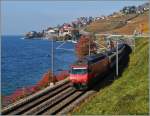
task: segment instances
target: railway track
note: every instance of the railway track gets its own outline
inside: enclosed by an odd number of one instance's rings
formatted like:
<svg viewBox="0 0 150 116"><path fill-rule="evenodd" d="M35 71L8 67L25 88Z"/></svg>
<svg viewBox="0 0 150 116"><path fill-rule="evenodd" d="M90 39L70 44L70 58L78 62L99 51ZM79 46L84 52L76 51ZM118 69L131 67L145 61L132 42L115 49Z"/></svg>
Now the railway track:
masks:
<svg viewBox="0 0 150 116"><path fill-rule="evenodd" d="M68 88L70 87L69 81L67 80L64 81L59 83L55 86L53 87L49 87L42 91L37 92L37 93L30 96L24 99L18 101L13 104L9 105L9 106L4 108L3 110L2 108L1 114L3 115L12 114L10 115L22 114L29 110L30 109L31 109L39 104L40 104L48 99L49 99L54 96L58 94L59 92L63 91Z"/></svg>
<svg viewBox="0 0 150 116"><path fill-rule="evenodd" d="M104 75L105 78L94 86L91 90L87 91L78 91L71 87L70 84L68 80L61 83L51 88L49 88L43 92L39 93L25 99L3 109L2 111L2 115L49 115L62 114L66 114L71 111L79 104L88 97L100 90L96 88L101 88L103 82L108 81L110 77L110 76L114 75L111 73L107 75Z"/></svg>
<svg viewBox="0 0 150 116"><path fill-rule="evenodd" d="M10 106L2 110L2 115L45 115L52 114L50 115L57 114L65 114L70 111L78 104L87 97L91 94L95 93L93 92L95 91L78 91L71 87L70 86L69 82L65 82L61 84L53 89L51 89L45 93L41 95L35 99L27 100L25 103L25 101L15 104L12 106Z"/></svg>
<svg viewBox="0 0 150 116"><path fill-rule="evenodd" d="M62 114L66 114L71 111L79 104L84 100L91 95L92 95L97 92L95 88L99 88L99 86L101 82L95 86L92 90L86 91L78 91L71 87L70 88L70 83L67 81L64 82L58 85L56 85L56 87L50 89L46 92L35 99L32 98L32 99L25 102L24 100L24 103L20 102L20 105L18 104L15 105L2 110L2 115L51 115ZM35 97L34 95L33 97Z"/></svg>
<svg viewBox="0 0 150 116"><path fill-rule="evenodd" d="M70 87L49 99L36 106L24 113L22 114L25 115L49 115L64 114L68 113L70 111L80 103L86 98L92 94L96 92L97 91L90 90L92 91L78 91L71 87Z"/></svg>

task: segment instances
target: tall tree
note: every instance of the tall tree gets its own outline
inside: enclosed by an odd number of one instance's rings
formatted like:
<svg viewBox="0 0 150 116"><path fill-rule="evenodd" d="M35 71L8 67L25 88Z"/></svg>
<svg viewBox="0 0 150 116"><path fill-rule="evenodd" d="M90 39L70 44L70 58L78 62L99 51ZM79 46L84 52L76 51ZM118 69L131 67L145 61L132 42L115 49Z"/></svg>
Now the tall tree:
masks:
<svg viewBox="0 0 150 116"><path fill-rule="evenodd" d="M89 52L91 54L96 53L97 49L96 44L95 45L94 41L92 37L88 35L89 36L82 35L79 40L77 44L76 43L76 48L75 46L76 53L79 59L84 57L88 55L89 55Z"/></svg>

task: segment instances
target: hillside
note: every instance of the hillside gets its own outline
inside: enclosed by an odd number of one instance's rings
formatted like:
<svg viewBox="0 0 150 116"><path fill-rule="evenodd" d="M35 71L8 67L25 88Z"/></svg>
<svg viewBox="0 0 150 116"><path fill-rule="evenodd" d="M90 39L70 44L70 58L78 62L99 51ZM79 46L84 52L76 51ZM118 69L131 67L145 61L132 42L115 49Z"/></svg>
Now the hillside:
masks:
<svg viewBox="0 0 150 116"><path fill-rule="evenodd" d="M148 92L148 38L140 38L136 39L136 46L135 53L130 54L130 60L128 66L123 72L120 78L116 79L112 84L107 86L103 88L95 95L91 97L85 101L78 107L73 111L73 114L85 114L92 115L96 114L107 115L116 115L123 114L121 115L134 114L140 114L140 115L144 114L148 114L149 111L148 106L149 99Z"/></svg>
<svg viewBox="0 0 150 116"><path fill-rule="evenodd" d="M108 17L104 20L102 20L94 22L87 26L85 30L90 32L101 33L109 33L126 34L133 34L134 30L140 31L141 25L142 23L143 27L144 33L147 33L148 31L148 25L149 21L148 20L148 16L149 12L148 11L143 14L137 15L133 14L123 15L119 15Z"/></svg>
<svg viewBox="0 0 150 116"><path fill-rule="evenodd" d="M129 20L127 24L124 26L120 28L116 29L112 30L114 31L109 31L112 33L116 32L122 34L129 34L130 35L131 33L132 35L135 29L138 31L140 31L142 28L143 30L144 31L142 32L147 33L149 29L148 28L149 21L148 16L148 12L145 12L147 13L142 14L137 17L132 19L133 20ZM140 26L143 25L143 27Z"/></svg>

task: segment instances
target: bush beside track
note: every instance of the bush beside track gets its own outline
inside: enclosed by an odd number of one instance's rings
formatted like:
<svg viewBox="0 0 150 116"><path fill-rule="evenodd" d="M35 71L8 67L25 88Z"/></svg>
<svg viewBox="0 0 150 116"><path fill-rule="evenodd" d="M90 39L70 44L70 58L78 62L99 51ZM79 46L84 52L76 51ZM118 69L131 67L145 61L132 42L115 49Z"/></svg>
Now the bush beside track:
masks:
<svg viewBox="0 0 150 116"><path fill-rule="evenodd" d="M114 115L119 114L123 115L132 114L136 114L141 115L148 114L148 105L149 101L148 90L148 38L138 38L136 41L136 46L135 53L130 54L130 60L128 66L124 71L121 76L117 79L110 85L103 88L93 96L86 100L78 107L71 113L75 114L85 114L92 115L96 114L107 115Z"/></svg>

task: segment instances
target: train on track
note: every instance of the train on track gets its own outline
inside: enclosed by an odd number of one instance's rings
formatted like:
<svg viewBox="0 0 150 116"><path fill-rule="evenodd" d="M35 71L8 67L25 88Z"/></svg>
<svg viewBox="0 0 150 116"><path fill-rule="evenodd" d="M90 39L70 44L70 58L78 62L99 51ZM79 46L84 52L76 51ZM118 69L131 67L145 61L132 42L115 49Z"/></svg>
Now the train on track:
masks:
<svg viewBox="0 0 150 116"><path fill-rule="evenodd" d="M79 90L86 90L92 87L96 82L100 81L101 77L102 79L106 73L107 73L115 66L116 62L116 48L114 48L109 51L102 53L101 53L94 55L88 56L84 58L77 61L73 64L71 66L69 77L70 82L73 87ZM125 57L123 56L129 55L130 52L131 54L131 48L126 44L119 44L118 47L118 61L121 62L119 61Z"/></svg>

